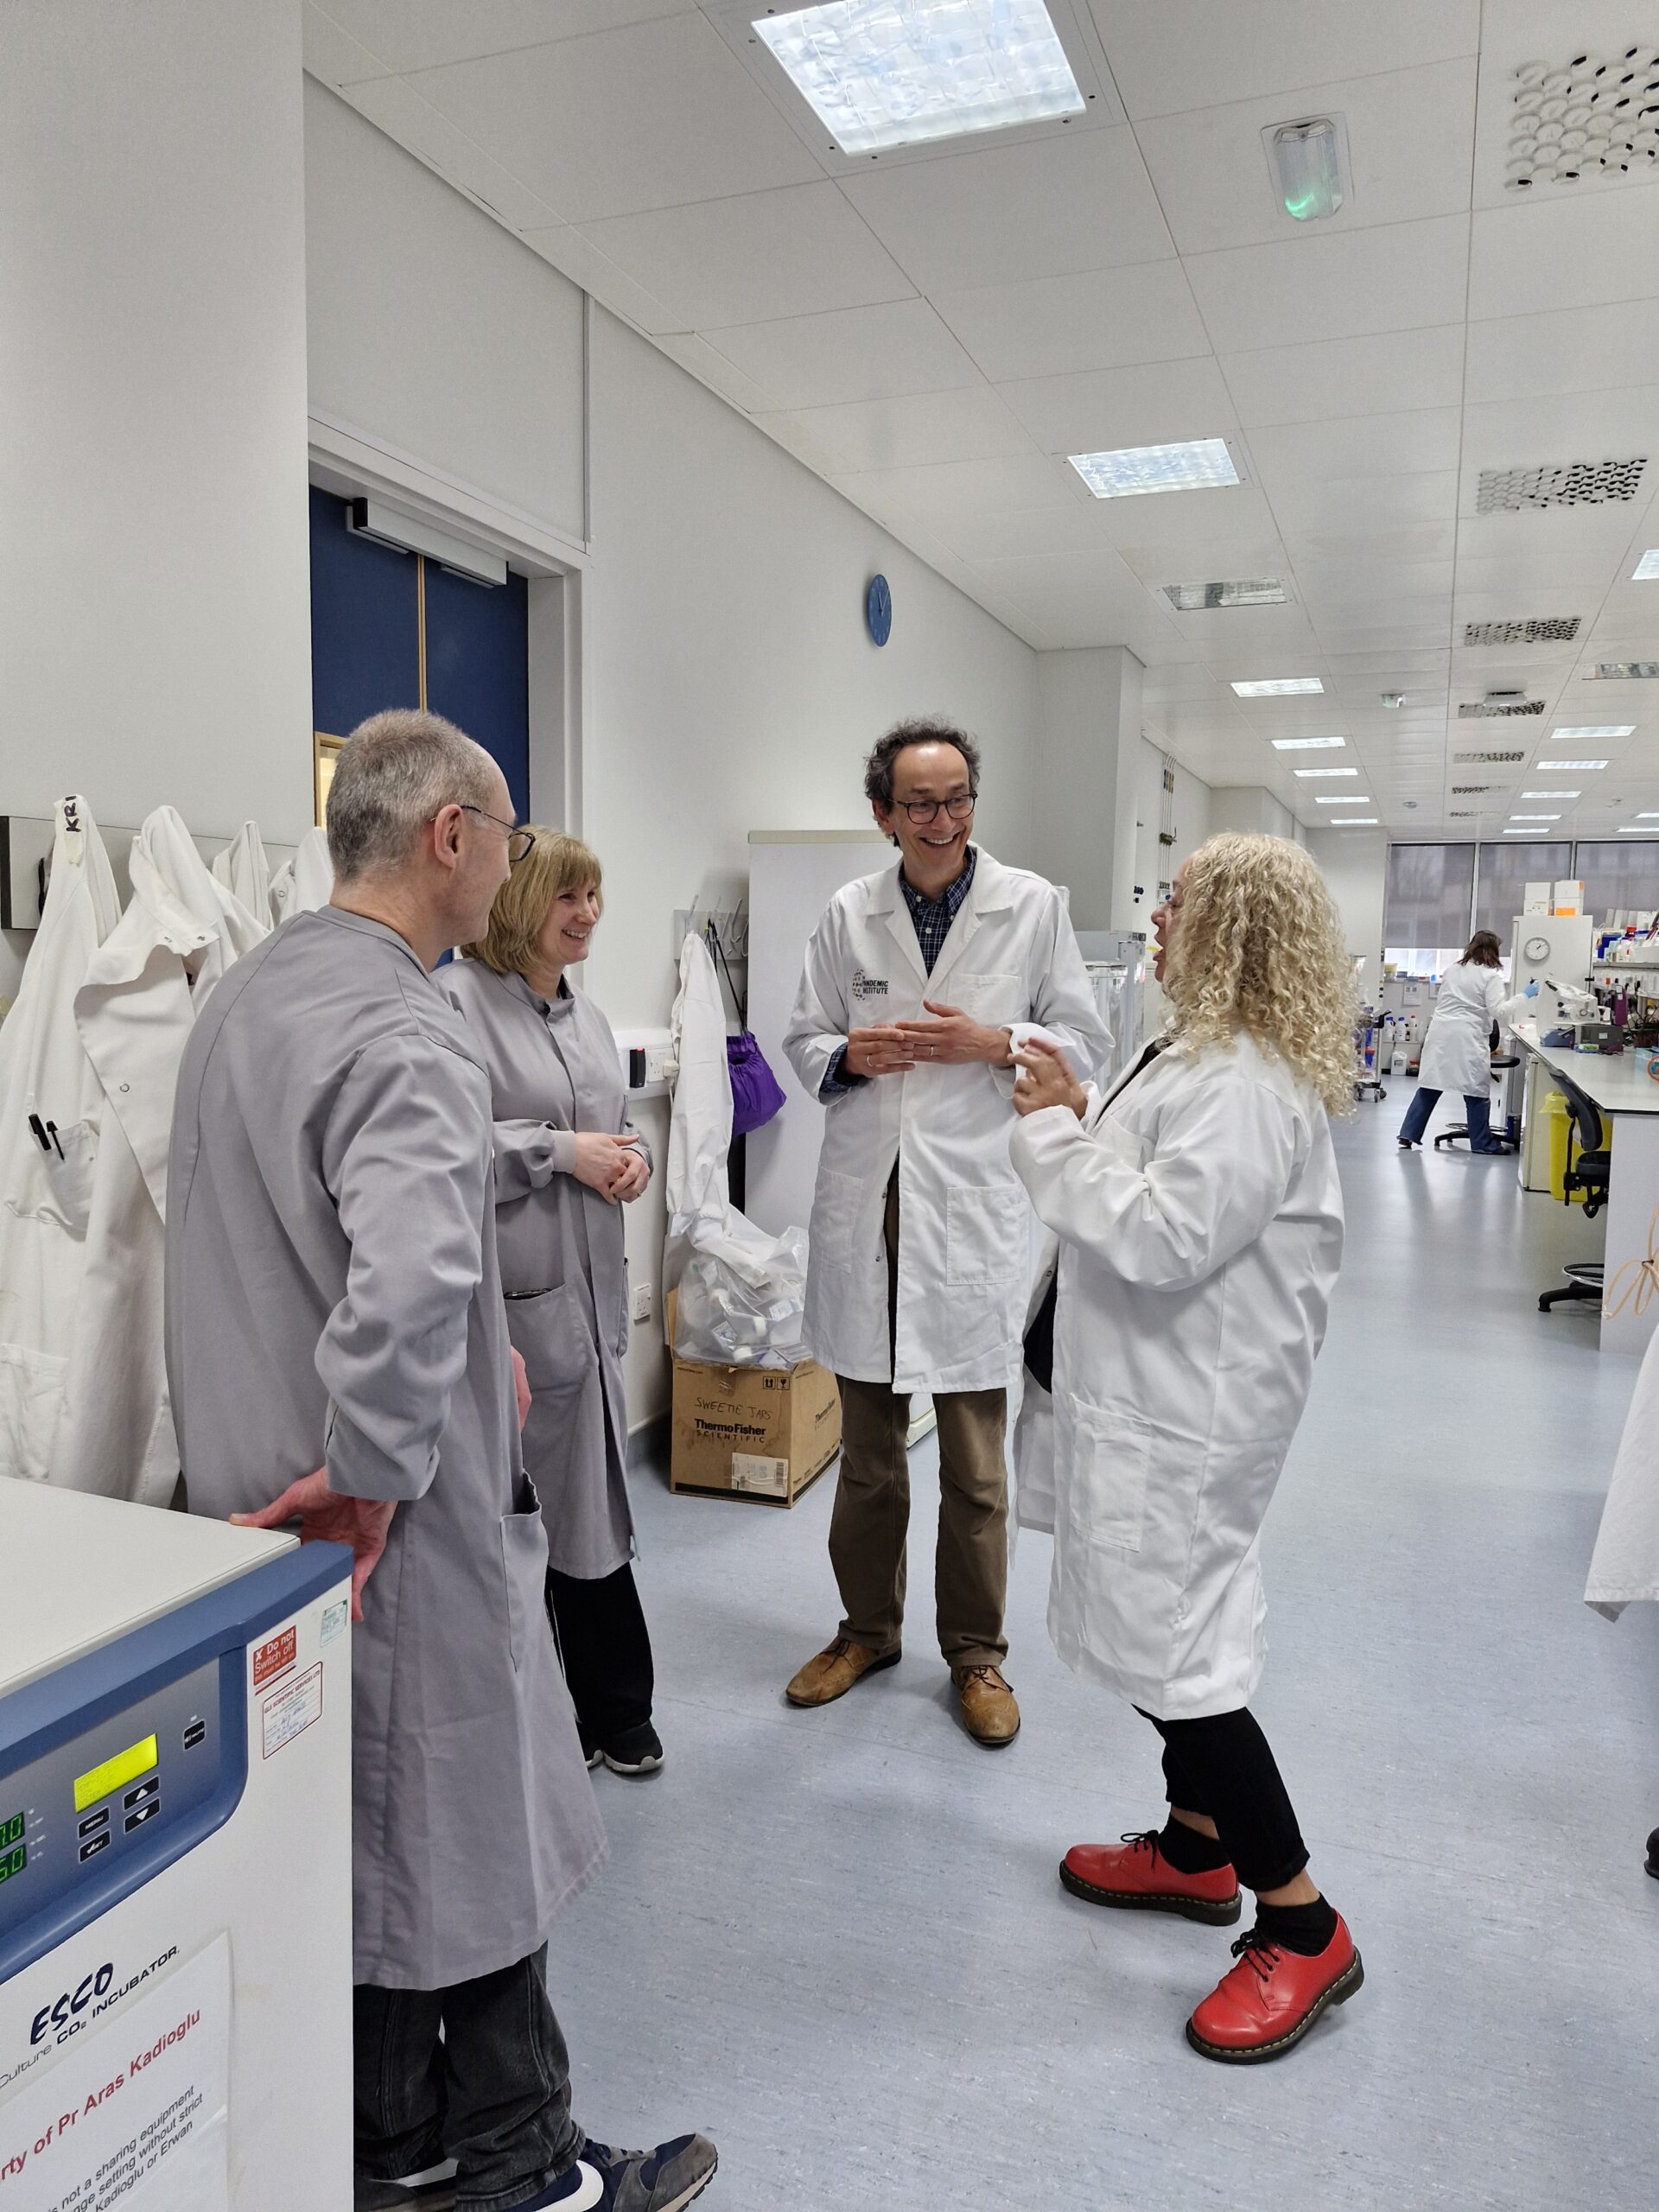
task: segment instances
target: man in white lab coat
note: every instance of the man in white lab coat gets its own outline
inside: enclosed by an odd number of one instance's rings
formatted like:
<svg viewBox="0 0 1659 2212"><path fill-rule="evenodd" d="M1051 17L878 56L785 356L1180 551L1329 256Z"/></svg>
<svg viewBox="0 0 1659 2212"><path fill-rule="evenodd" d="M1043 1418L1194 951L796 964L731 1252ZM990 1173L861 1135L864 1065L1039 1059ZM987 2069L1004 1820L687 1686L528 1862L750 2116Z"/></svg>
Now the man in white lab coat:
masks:
<svg viewBox="0 0 1659 2212"><path fill-rule="evenodd" d="M913 721L891 730L868 756L864 785L877 823L899 849L899 864L839 891L813 932L785 1047L799 1078L827 1107L811 1230L805 1330L813 1355L836 1374L842 1408L842 1454L830 1548L845 1614L836 1638L797 1673L785 1694L798 1707L825 1705L900 1656L909 1499L906 1441L912 1393L931 1392L938 1421L941 1501L936 1583L938 1636L968 1732L988 1747L1007 1744L1020 1726L1018 1705L1002 1674L1007 1564L1006 1397L1019 1363L1030 1270L1032 1214L1010 1160L1015 1040L1038 1025L1092 1071L1109 1047L1059 891L1037 875L1004 867L970 842L981 762L972 739L945 723Z"/></svg>

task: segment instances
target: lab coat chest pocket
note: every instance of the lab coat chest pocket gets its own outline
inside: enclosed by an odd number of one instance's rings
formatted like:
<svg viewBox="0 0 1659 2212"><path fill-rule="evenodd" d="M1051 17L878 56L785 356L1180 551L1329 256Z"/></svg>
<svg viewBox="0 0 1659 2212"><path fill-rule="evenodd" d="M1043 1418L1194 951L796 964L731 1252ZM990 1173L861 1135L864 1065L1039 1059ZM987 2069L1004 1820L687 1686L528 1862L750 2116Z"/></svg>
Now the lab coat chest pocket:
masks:
<svg viewBox="0 0 1659 2212"><path fill-rule="evenodd" d="M944 995L983 1026L993 1027L1013 1024L1027 1018L1029 1007L1025 979L1017 970L959 975Z"/></svg>
<svg viewBox="0 0 1659 2212"><path fill-rule="evenodd" d="M1082 1404L1077 1407L1070 1515L1078 1535L1090 1543L1138 1553L1141 1545L1152 1440L1150 1424L1127 1411Z"/></svg>
<svg viewBox="0 0 1659 2212"><path fill-rule="evenodd" d="M97 1125L87 1119L55 1131L55 1141L49 1153L31 1156L23 1191L8 1199L9 1209L19 1217L37 1219L65 1230L77 1240L84 1237L90 1216L98 1139Z"/></svg>
<svg viewBox="0 0 1659 2212"><path fill-rule="evenodd" d="M946 1280L957 1286L1007 1281L1029 1259L1029 1211L1023 1192L1019 1189L959 1187L948 1192L946 1205Z"/></svg>
<svg viewBox="0 0 1659 2212"><path fill-rule="evenodd" d="M545 1613L548 1549L539 1505L530 1512L511 1513L501 1517L500 1532L510 1646L514 1670L523 1670L535 1636L551 1633Z"/></svg>

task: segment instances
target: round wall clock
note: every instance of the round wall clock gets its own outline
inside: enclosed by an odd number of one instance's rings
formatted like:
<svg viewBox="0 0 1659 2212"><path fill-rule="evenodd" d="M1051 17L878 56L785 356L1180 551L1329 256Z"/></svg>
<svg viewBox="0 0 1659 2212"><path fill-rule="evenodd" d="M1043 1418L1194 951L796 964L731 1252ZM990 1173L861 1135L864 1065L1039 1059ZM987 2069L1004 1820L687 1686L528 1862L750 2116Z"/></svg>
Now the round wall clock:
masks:
<svg viewBox="0 0 1659 2212"><path fill-rule="evenodd" d="M871 639L877 647L885 646L891 634L893 609L890 587L884 575L878 574L871 581L868 588L866 604L867 625Z"/></svg>
<svg viewBox="0 0 1659 2212"><path fill-rule="evenodd" d="M1524 956L1529 962L1535 963L1548 958L1551 949L1551 942L1548 937L1535 935L1526 939L1523 948Z"/></svg>

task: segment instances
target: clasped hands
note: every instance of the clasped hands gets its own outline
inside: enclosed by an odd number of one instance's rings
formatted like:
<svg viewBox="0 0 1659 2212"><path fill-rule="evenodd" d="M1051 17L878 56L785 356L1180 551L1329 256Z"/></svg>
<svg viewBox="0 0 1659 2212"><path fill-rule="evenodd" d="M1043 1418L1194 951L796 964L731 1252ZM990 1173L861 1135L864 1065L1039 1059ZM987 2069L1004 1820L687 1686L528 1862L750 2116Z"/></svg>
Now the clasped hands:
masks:
<svg viewBox="0 0 1659 2212"><path fill-rule="evenodd" d="M941 1002L924 1001L930 1020L914 1020L855 1029L849 1033L844 1065L848 1072L861 1078L907 1071L918 1065L984 1064L1005 1069L1013 1064L1007 1029L982 1027L960 1008Z"/></svg>
<svg viewBox="0 0 1659 2212"><path fill-rule="evenodd" d="M580 1133L576 1138L576 1179L612 1204L632 1201L645 1190L652 1170L646 1156L632 1137L613 1134Z"/></svg>

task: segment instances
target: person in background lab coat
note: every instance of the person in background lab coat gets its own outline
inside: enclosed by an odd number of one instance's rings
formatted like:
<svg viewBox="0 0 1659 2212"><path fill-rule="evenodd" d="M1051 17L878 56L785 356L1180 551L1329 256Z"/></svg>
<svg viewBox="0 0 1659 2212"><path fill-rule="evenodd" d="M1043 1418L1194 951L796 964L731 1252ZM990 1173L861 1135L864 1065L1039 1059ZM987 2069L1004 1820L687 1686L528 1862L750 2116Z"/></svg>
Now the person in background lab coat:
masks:
<svg viewBox="0 0 1659 2212"><path fill-rule="evenodd" d="M1161 1829L1067 1852L1060 1878L1071 1892L1105 1907L1165 1910L1217 1925L1238 1920L1241 1882L1257 1894L1256 1924L1234 1948L1239 1961L1187 2023L1192 2046L1212 2059L1246 2063L1279 2056L1359 1986L1363 1970L1345 1925L1313 1885L1293 1806L1267 1740L1248 1708L1265 1659L1259 1531L1307 1395L1341 1256L1344 1211L1326 1113L1351 1108L1353 993L1338 918L1313 861L1281 839L1234 834L1211 839L1182 866L1158 914L1154 970L1172 1013L1166 1031L1106 1100L1081 1086L1060 1056L1035 1040L1022 1052L1013 1161L1043 1220L1060 1238L1052 1329L1054 1556L1048 1622L1065 1663L1131 1701L1161 1734L1170 1815Z"/></svg>
<svg viewBox="0 0 1659 2212"><path fill-rule="evenodd" d="M547 1937L559 1910L598 1870L605 1843L544 1609L547 1538L524 1463L495 1240L489 1078L470 1033L430 973L447 946L478 938L523 840L499 768L452 725L425 713L392 711L365 723L344 748L326 807L337 883L329 906L293 917L219 981L183 1056L173 1133L168 1256L168 1362L191 1510L350 1543L361 1624L353 1647L354 2024L359 2209L438 2202L491 2212L621 2202L650 2212L686 2204L714 2172L713 2146L688 2136L645 2158L585 2141L571 2114L569 2057L546 1989Z"/></svg>
<svg viewBox="0 0 1659 2212"><path fill-rule="evenodd" d="M1442 1091L1460 1092L1465 1105L1470 1152L1499 1156L1505 1149L1490 1135L1491 1033L1494 1022L1504 1024L1518 1018L1527 999L1537 996L1536 982L1513 998L1507 996L1500 971L1500 941L1491 931L1479 931L1471 938L1461 959L1441 982L1421 1051L1418 1086L1401 1128L1397 1142L1403 1151L1420 1144Z"/></svg>
<svg viewBox="0 0 1659 2212"><path fill-rule="evenodd" d="M550 1553L547 1598L588 1765L635 1777L661 1769L664 1750L652 1724L653 1668L650 1638L632 1573L633 1524L626 1483L627 1417L622 1364L630 1328L622 1205L640 1197L652 1177L651 1152L632 1125L614 1034L592 997L571 988L567 971L586 962L602 907L600 861L586 845L561 832L537 826L533 849L498 893L486 934L442 973L445 990L471 1030L491 1075L498 1238L510 1337L524 1360L534 1399L523 1436L526 1466L541 1497Z"/></svg>
<svg viewBox="0 0 1659 2212"><path fill-rule="evenodd" d="M1020 1724L1019 1707L1003 1675L1007 1549L1006 1390L1017 1370L1030 1272L1031 1215L1007 1157L1015 1082L1012 1039L1039 1023L1090 1072L1110 1048L1058 890L1036 875L1005 867L969 842L981 767L974 741L947 724L902 723L879 741L867 761L865 787L876 822L900 849L897 865L838 892L812 935L785 1047L808 1093L827 1103L811 1223L805 1325L812 1354L837 1376L843 1445L829 1546L845 1613L837 1635L787 1686L791 1704L821 1707L900 1656L909 1497L906 1444L911 1394L931 1390L938 1414L941 1498L936 1580L938 1631L965 1729L988 1747L1010 1742Z"/></svg>

